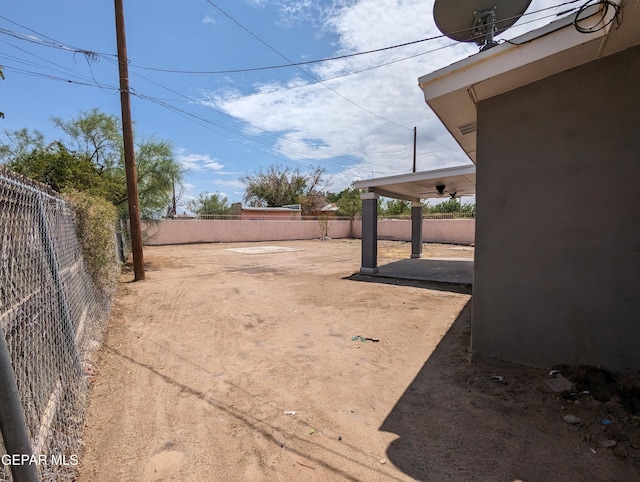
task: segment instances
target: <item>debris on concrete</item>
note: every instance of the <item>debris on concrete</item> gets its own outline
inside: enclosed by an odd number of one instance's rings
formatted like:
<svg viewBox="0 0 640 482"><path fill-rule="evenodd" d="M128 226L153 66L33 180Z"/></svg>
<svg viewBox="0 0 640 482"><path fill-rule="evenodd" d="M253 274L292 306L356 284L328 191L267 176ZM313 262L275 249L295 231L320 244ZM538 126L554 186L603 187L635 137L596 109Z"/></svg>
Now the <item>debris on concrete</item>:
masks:
<svg viewBox="0 0 640 482"><path fill-rule="evenodd" d="M601 446L607 448L612 448L616 446L617 444L616 440L608 439L607 440L603 440L601 443Z"/></svg>
<svg viewBox="0 0 640 482"><path fill-rule="evenodd" d="M287 410L283 412L283 414L288 415L295 415L298 413L295 411L291 410Z"/></svg>
<svg viewBox="0 0 640 482"><path fill-rule="evenodd" d="M498 383L505 384L507 383L504 377L502 376L492 376L491 379L496 382Z"/></svg>

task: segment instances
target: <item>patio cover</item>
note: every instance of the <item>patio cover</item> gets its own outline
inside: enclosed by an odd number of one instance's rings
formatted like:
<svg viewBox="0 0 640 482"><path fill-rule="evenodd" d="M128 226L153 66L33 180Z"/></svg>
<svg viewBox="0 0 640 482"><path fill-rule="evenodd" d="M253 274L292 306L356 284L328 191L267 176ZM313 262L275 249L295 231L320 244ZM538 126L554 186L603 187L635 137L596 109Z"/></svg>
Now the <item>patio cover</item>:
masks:
<svg viewBox="0 0 640 482"><path fill-rule="evenodd" d="M381 196L417 202L421 199L425 199L441 197L459 197L463 195L475 195L476 171L476 165L440 169L358 181L354 182L354 187L370 193L374 193ZM443 187L439 193L438 186Z"/></svg>

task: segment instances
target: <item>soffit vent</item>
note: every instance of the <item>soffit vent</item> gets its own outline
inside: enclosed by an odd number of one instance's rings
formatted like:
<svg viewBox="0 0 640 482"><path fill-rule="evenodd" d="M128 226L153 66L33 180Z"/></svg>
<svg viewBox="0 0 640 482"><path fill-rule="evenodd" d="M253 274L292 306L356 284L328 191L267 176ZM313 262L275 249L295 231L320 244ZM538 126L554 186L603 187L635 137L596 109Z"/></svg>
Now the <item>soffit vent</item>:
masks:
<svg viewBox="0 0 640 482"><path fill-rule="evenodd" d="M462 135L466 135L472 133L476 131L476 122L470 122L472 123L465 124L458 127L458 128Z"/></svg>

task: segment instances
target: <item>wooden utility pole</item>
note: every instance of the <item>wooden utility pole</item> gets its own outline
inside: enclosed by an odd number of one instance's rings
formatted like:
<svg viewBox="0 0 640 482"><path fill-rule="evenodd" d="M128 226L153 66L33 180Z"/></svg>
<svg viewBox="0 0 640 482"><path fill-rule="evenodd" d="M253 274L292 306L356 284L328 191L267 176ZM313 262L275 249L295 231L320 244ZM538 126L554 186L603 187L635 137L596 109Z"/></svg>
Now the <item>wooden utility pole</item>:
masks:
<svg viewBox="0 0 640 482"><path fill-rule="evenodd" d="M132 250L134 269L134 281L145 280L140 217L137 183L137 177L131 116L128 73L128 64L124 21L123 0L114 0L115 8L117 45L120 82L120 90L124 147L125 166Z"/></svg>
<svg viewBox="0 0 640 482"><path fill-rule="evenodd" d="M413 170L412 172L416 173L416 153L417 133L417 127L414 127L413 134L414 132L413 143Z"/></svg>

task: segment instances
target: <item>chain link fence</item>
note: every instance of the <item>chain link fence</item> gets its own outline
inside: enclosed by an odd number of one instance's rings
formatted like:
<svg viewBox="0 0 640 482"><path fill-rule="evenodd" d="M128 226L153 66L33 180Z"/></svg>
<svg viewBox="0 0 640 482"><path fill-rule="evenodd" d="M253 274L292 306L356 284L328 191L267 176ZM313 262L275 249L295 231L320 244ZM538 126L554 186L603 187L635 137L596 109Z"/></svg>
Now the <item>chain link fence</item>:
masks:
<svg viewBox="0 0 640 482"><path fill-rule="evenodd" d="M101 340L109 314L112 294L98 288L87 269L81 245L78 240L73 208L48 188L0 167L0 333L4 335L17 385L23 413L27 426L39 476L46 481L74 480L81 446L85 401L92 368L90 361ZM12 481L11 468L0 436L0 481Z"/></svg>

